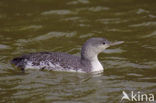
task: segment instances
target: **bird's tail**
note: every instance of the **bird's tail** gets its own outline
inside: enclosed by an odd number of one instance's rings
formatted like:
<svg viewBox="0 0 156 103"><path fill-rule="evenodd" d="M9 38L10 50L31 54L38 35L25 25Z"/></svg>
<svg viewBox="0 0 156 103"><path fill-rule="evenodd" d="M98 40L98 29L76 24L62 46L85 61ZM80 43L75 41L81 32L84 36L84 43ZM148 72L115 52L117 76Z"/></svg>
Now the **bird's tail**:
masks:
<svg viewBox="0 0 156 103"><path fill-rule="evenodd" d="M11 64L14 64L16 66L22 68L20 69L24 69L24 58L20 57L16 57L18 58L15 58L11 60Z"/></svg>
<svg viewBox="0 0 156 103"><path fill-rule="evenodd" d="M16 58L15 58L11 60L11 64L18 65L22 60L22 58L18 57Z"/></svg>

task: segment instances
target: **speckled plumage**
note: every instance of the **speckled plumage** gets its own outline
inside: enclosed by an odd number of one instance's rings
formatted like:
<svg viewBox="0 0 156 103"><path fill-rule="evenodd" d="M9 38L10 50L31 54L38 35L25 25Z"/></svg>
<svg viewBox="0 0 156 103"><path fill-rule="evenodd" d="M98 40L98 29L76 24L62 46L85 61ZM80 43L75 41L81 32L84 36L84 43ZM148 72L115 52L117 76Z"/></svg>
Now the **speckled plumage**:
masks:
<svg viewBox="0 0 156 103"><path fill-rule="evenodd" d="M81 58L77 56L68 54L67 53L55 52L41 52L37 53L32 53L24 55L20 57L14 58L12 61L12 63L19 67L25 69L29 62L32 62L32 67L35 66L33 67L38 67L38 69L45 69L59 71L68 71L70 70L86 72L90 72L89 67L87 67L81 63ZM51 65L52 63L54 66L53 68ZM87 63L90 63L86 61L84 61Z"/></svg>
<svg viewBox="0 0 156 103"><path fill-rule="evenodd" d="M81 57L75 56L76 55L71 55L66 53L56 52L42 52L26 54L22 56L15 58L11 61L11 63L16 65L16 66L21 68L22 70L27 69L45 69L57 71L67 71L84 72L90 72L99 71L103 70L103 68L101 64L98 59L98 54L108 47L109 47L110 42L108 41L104 38L92 38L88 40L87 40L82 47L81 53Z"/></svg>

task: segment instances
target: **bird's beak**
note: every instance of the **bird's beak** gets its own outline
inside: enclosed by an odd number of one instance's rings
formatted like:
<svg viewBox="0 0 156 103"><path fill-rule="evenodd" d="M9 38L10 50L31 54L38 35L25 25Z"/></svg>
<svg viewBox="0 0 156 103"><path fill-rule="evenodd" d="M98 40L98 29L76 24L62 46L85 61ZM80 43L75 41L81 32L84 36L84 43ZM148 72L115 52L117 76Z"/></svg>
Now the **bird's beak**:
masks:
<svg viewBox="0 0 156 103"><path fill-rule="evenodd" d="M108 45L112 46L119 45L124 43L124 41L118 41L114 42L110 42L110 44Z"/></svg>
<svg viewBox="0 0 156 103"><path fill-rule="evenodd" d="M107 47L109 47L119 45L125 42L123 41L117 41L115 42L109 42L107 43ZM104 53L110 53L114 51L112 50L110 50L106 49L105 48Z"/></svg>

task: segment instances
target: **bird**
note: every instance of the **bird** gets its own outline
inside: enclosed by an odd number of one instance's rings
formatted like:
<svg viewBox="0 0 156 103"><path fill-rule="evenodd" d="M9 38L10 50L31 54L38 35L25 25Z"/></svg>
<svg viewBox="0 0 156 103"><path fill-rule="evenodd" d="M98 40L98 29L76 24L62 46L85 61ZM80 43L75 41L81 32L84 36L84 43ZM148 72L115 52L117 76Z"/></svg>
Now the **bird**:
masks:
<svg viewBox="0 0 156 103"><path fill-rule="evenodd" d="M114 44L102 37L95 37L88 39L82 46L81 51L81 55L79 56L77 56L62 52L42 52L30 53L22 55L11 60L11 64L12 64L24 71L27 69L36 69L43 70L45 69L54 71L58 71L75 72L82 72L86 73L103 71L104 69L98 58L98 54L99 54L105 50L105 49ZM120 44L119 42L118 44Z"/></svg>

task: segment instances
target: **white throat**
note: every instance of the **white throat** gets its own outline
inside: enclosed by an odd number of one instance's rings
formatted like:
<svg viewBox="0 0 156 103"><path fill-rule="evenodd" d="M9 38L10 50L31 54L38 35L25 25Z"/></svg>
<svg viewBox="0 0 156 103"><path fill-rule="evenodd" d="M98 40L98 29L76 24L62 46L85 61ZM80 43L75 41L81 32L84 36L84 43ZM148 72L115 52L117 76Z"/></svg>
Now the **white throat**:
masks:
<svg viewBox="0 0 156 103"><path fill-rule="evenodd" d="M92 67L92 71L91 69L92 72L101 71L103 70L103 67L99 61L97 56L96 56L92 59L91 63Z"/></svg>

